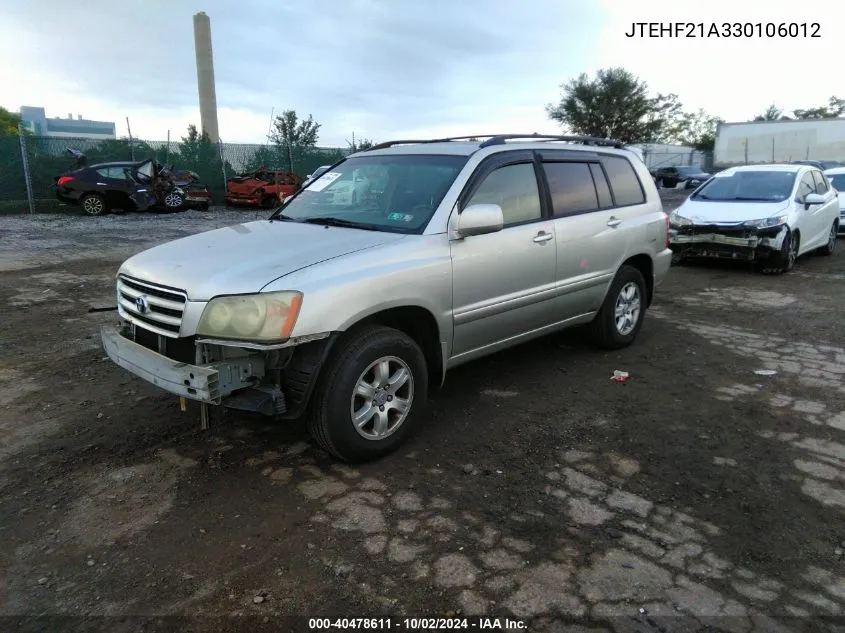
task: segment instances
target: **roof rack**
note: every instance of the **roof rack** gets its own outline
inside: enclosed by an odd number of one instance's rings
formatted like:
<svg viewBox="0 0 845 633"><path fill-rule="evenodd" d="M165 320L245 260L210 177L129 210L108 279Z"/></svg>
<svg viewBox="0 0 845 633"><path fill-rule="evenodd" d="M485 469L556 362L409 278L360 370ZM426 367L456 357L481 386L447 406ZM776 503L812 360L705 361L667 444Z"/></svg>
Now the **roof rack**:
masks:
<svg viewBox="0 0 845 633"><path fill-rule="evenodd" d="M414 144L425 144L446 142L455 141L467 141L477 139L494 137L496 135L469 135L465 136L461 136L440 138L437 139L399 140L383 142L373 146L368 150L386 149L397 145Z"/></svg>
<svg viewBox="0 0 845 633"><path fill-rule="evenodd" d="M622 149L626 146L620 141L602 138L585 136L551 135L535 134L510 134L494 136L481 143L480 148L503 144L508 140L517 139L536 139L550 141L562 141L587 145L591 145L611 147Z"/></svg>
<svg viewBox="0 0 845 633"><path fill-rule="evenodd" d="M481 139L488 139L480 142L479 149L495 145L504 144L507 140L522 139L534 139L546 141L562 141L590 145L612 147L620 149L625 148L624 143L615 140L586 136L550 135L538 134L511 134L489 135L471 135L431 139L399 140L383 142L368 149L372 150L385 149L398 145L438 143L456 141L465 141Z"/></svg>

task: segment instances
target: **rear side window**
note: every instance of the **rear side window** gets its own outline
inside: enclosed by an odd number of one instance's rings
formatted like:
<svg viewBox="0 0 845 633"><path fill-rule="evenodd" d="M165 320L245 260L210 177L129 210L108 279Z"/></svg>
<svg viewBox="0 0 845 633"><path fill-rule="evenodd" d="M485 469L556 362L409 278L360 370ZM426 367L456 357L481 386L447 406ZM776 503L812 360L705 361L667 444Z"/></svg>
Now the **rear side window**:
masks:
<svg viewBox="0 0 845 633"><path fill-rule="evenodd" d="M589 164L572 162L546 162L543 166L548 181L550 192L554 217L558 217L596 210L599 208L596 190L590 170Z"/></svg>
<svg viewBox="0 0 845 633"><path fill-rule="evenodd" d="M116 179L121 180L125 179L124 167L116 166L106 167L100 168L96 170L98 174L106 178Z"/></svg>
<svg viewBox="0 0 845 633"><path fill-rule="evenodd" d="M645 193L634 169L630 162L626 158L619 156L602 156L601 161L607 173L612 191L615 199L616 206L625 206L645 203Z"/></svg>

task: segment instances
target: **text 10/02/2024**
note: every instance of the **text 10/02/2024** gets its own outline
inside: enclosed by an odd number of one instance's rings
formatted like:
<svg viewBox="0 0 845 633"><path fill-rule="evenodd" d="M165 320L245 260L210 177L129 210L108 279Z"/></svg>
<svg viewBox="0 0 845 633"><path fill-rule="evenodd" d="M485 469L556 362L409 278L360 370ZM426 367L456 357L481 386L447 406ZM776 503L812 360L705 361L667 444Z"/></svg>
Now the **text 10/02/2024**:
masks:
<svg viewBox="0 0 845 633"><path fill-rule="evenodd" d="M634 22L624 36L630 38L636 37L643 38L798 38L821 38L820 23L796 23L748 22L744 23L736 22L712 23L673 22L669 23L655 22Z"/></svg>

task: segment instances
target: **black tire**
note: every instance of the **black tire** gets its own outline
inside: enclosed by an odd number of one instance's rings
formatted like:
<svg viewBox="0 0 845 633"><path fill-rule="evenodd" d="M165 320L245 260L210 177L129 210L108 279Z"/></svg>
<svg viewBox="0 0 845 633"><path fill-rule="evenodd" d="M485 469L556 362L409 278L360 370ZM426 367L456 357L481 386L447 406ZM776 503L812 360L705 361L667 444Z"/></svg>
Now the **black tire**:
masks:
<svg viewBox="0 0 845 633"><path fill-rule="evenodd" d="M666 188L669 189L674 187L675 186L669 183L672 182L667 179L666 178L662 179L661 184L662 188Z"/></svg>
<svg viewBox="0 0 845 633"><path fill-rule="evenodd" d="M833 255L835 251L838 239L838 233L839 225L837 220L832 225L827 244L818 249L818 254L825 256Z"/></svg>
<svg viewBox="0 0 845 633"><path fill-rule="evenodd" d="M201 211L208 211L210 207L208 203L202 203L196 208Z"/></svg>
<svg viewBox="0 0 845 633"><path fill-rule="evenodd" d="M785 238L780 251L769 255L768 260L763 263L762 270L762 274L784 274L789 272L793 269L798 258L798 252L800 245L800 233L790 231Z"/></svg>
<svg viewBox="0 0 845 633"><path fill-rule="evenodd" d="M261 197L260 203L260 207L263 209L268 209L273 208L274 202L278 199L266 194Z"/></svg>
<svg viewBox="0 0 845 633"><path fill-rule="evenodd" d="M620 349L631 345L635 340L642 325L647 305L647 289L644 277L637 268L629 265L623 265L617 273L611 285L601 309L591 324L591 333L595 343L601 348L611 350ZM639 307L634 318L633 328L618 328L615 313L617 303L623 290L629 292L632 283L634 285L639 303Z"/></svg>
<svg viewBox="0 0 845 633"><path fill-rule="evenodd" d="M312 410L308 420L308 430L320 446L335 457L345 462L358 463L372 460L393 452L412 435L427 397L428 379L426 360L419 346L408 336L397 330L381 326L372 326L346 333L323 370L311 404ZM356 429L352 419L353 408L363 408L369 398L355 395L359 382L372 364L387 357L400 360L410 372L410 393L406 382L396 393L396 399L409 399L410 403L407 413L391 433L382 439L367 439ZM385 402L386 416L393 416L394 423L401 414ZM369 422L363 425L362 432L369 433L376 429L367 429ZM383 390L375 393L382 398L388 397ZM377 377L373 376L372 382L377 382Z"/></svg>
<svg viewBox="0 0 845 633"><path fill-rule="evenodd" d="M98 216L106 214L109 210L105 198L98 194L91 193L83 195L80 201L80 205L84 214L91 216Z"/></svg>

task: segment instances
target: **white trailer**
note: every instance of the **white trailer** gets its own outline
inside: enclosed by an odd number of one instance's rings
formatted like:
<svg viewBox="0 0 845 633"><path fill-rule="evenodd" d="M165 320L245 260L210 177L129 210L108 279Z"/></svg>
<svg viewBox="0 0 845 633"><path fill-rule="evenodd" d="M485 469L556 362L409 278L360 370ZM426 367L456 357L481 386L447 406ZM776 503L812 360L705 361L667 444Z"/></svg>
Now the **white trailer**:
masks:
<svg viewBox="0 0 845 633"><path fill-rule="evenodd" d="M714 151L714 164L721 166L767 163L783 163L798 160L845 161L845 118L749 122L737 123L722 123L718 125Z"/></svg>

